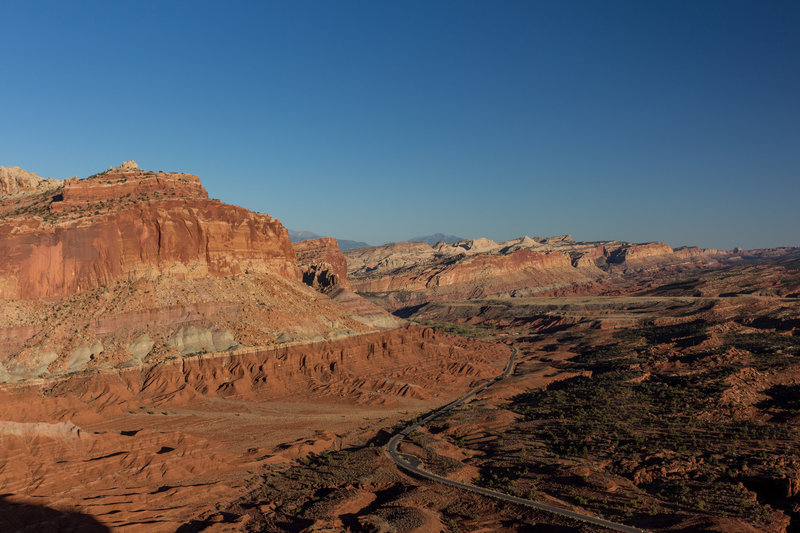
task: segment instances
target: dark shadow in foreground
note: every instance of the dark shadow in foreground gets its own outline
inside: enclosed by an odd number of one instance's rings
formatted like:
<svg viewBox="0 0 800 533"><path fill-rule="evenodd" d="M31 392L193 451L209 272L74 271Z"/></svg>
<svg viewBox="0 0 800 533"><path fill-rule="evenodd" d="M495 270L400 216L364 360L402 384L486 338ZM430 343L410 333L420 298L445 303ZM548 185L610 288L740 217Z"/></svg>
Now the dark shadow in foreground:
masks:
<svg viewBox="0 0 800 533"><path fill-rule="evenodd" d="M0 533L50 531L62 533L78 532L97 533L107 533L111 530L99 522L92 516L74 512L59 511L48 507L31 504L10 502L5 497L10 495L1 495L0 500Z"/></svg>

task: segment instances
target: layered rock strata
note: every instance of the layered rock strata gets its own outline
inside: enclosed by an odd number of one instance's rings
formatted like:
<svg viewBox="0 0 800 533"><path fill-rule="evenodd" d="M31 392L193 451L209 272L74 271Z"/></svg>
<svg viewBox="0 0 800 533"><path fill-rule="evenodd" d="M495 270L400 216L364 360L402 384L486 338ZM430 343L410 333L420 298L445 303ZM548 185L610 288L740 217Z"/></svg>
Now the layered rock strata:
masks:
<svg viewBox="0 0 800 533"><path fill-rule="evenodd" d="M328 236L316 239L297 242L292 244L305 283L324 292L337 286L349 288L349 283L347 279L347 260L341 251L336 240Z"/></svg>
<svg viewBox="0 0 800 533"><path fill-rule="evenodd" d="M53 196L29 207L25 212L7 215L0 222L0 299L24 299L67 296L100 287L119 280L153 279L163 274L179 278L236 275L248 270L276 273L285 277L298 278L294 254L286 230L277 219L209 199L197 176L146 171L120 167L84 180L67 180Z"/></svg>
<svg viewBox="0 0 800 533"><path fill-rule="evenodd" d="M674 250L665 243L634 244L617 241L593 242L574 242L569 235L547 238L527 237L499 243L486 239L478 239L432 245L419 242L394 243L344 252L348 262L348 276L355 291L390 309L417 305L431 300L477 298L492 296L524 296L549 293L568 287L593 283L640 270L688 261L715 261L726 254L710 249L688 248Z"/></svg>

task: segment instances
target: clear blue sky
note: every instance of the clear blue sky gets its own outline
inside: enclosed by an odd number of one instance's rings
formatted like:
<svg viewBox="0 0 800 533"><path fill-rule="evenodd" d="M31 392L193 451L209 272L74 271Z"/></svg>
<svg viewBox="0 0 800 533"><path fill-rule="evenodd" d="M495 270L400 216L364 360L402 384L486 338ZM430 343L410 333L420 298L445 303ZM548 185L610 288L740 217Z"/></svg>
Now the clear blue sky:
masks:
<svg viewBox="0 0 800 533"><path fill-rule="evenodd" d="M0 2L0 165L18 165L47 177L85 176L132 158L148 169L198 173L212 197L274 215L293 229L376 243L436 232L503 240L517 236L568 233L581 240L617 239L730 248L800 245L800 2L740 1L457 1L49 2Z"/></svg>

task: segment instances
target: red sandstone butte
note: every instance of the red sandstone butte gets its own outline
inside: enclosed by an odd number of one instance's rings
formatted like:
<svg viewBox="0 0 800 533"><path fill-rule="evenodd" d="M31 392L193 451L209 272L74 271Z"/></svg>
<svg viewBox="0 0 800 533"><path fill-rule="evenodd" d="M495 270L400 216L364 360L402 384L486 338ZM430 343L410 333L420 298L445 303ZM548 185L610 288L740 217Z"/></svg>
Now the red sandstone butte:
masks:
<svg viewBox="0 0 800 533"><path fill-rule="evenodd" d="M328 237L292 243L296 254L298 264L303 273L304 281L311 286L326 288L333 285L349 288L349 283L347 279L347 261L339 247L336 239Z"/></svg>

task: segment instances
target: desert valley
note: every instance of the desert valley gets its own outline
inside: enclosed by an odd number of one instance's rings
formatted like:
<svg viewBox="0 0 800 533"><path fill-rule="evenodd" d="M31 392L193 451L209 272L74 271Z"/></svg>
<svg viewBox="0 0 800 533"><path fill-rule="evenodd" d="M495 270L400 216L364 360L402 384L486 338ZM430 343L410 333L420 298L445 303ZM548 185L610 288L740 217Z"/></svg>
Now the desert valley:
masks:
<svg viewBox="0 0 800 533"><path fill-rule="evenodd" d="M0 169L0 531L369 531L373 532L484 531L609 531L596 517L631 531L791 532L800 526L800 248L724 250L617 241L578 242L569 235L519 238L504 242L477 238L445 243L401 242L344 250L330 237L293 242L280 220L210 198L197 175L144 170L131 160L84 179L49 180L14 166ZM459 484L475 486L575 513L569 516L477 493ZM431 418L427 415L477 389L467 400ZM415 472L409 465L454 483L449 485ZM417 422L421 423L392 444L392 437Z"/></svg>

